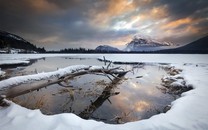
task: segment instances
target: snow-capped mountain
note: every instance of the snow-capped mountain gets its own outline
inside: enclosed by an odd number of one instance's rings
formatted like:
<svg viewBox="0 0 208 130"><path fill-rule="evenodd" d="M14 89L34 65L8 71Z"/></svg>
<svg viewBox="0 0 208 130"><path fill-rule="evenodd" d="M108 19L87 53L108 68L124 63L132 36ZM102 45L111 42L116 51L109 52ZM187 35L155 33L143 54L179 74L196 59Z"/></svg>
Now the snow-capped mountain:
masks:
<svg viewBox="0 0 208 130"><path fill-rule="evenodd" d="M97 47L96 48L95 50L97 51L106 52L117 52L121 51L117 48L106 45L101 45Z"/></svg>
<svg viewBox="0 0 208 130"><path fill-rule="evenodd" d="M144 38L139 36L135 36L131 42L127 44L124 50L125 51L131 52L132 51L140 52L145 51L143 52L153 51L167 49L169 49L171 45L171 43L165 42L159 42L150 38Z"/></svg>

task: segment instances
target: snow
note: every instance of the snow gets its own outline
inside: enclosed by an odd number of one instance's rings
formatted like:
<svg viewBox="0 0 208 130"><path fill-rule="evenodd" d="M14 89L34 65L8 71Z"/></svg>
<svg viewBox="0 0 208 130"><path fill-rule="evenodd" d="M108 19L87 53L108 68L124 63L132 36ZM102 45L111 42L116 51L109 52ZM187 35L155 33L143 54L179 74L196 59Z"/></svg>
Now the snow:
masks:
<svg viewBox="0 0 208 130"><path fill-rule="evenodd" d="M8 34L8 36L17 40L22 41L23 39L22 38L18 38L18 37L11 34Z"/></svg>
<svg viewBox="0 0 208 130"><path fill-rule="evenodd" d="M3 70L2 72L0 68L0 77L4 76L5 72Z"/></svg>
<svg viewBox="0 0 208 130"><path fill-rule="evenodd" d="M81 58L96 58L102 56L102 54L98 55L88 54L1 54L0 57L0 65L7 64L14 64L29 63L29 60L36 59L38 59L48 57L66 57Z"/></svg>
<svg viewBox="0 0 208 130"><path fill-rule="evenodd" d="M29 64L30 62L31 61L23 60L1 60L0 63L0 65L5 65L18 64Z"/></svg>
<svg viewBox="0 0 208 130"><path fill-rule="evenodd" d="M170 84L171 87L185 87L185 81L181 79L178 79L178 80Z"/></svg>
<svg viewBox="0 0 208 130"><path fill-rule="evenodd" d="M73 65L75 66L71 66L61 69L60 69L56 71L44 73L44 72L36 74L31 75L27 75L23 76L14 77L1 81L0 82L0 90L5 87L15 85L17 85L21 83L27 83L32 81L45 80L50 79L54 77L55 77L59 78L64 76L77 70L79 71L89 68L89 66L81 65ZM94 66L93 68L95 68ZM96 68L98 68L97 66Z"/></svg>
<svg viewBox="0 0 208 130"><path fill-rule="evenodd" d="M179 74L172 76L166 76L161 79L165 82L171 82L169 86L172 87L186 87L191 85L186 84L185 80L184 80L183 76L182 76Z"/></svg>
<svg viewBox="0 0 208 130"><path fill-rule="evenodd" d="M1 54L0 57L0 63L2 64L5 62L9 60L12 61L18 60L23 61L27 61L31 59L38 59L46 57L64 57L83 58L96 58L103 59L103 56L105 56L106 60L120 62L135 62L156 63L208 63L208 55L198 54L191 55L191 54L148 54L124 54Z"/></svg>
<svg viewBox="0 0 208 130"><path fill-rule="evenodd" d="M145 37L147 38L145 38L140 36L135 36L133 40L129 43L126 46L124 50L125 51L135 51L139 52L146 51L146 52L150 51L154 51L158 50L167 49L175 48L174 46L170 46L169 47L170 43L164 42L159 42L150 38Z"/></svg>
<svg viewBox="0 0 208 130"><path fill-rule="evenodd" d="M111 54L107 55L104 55L106 60L110 61L119 62L134 62L151 63L185 63L183 64L192 63L198 64L201 63L208 63L208 55L206 54L138 54L130 54L132 55L126 54L120 54L119 56L115 54ZM100 57L98 58L103 60L103 57Z"/></svg>
<svg viewBox="0 0 208 130"><path fill-rule="evenodd" d="M207 81L208 73L208 55L166 55L168 54L161 55L157 54L149 55L138 55L105 55L107 60L128 62L133 62L137 61L140 62L167 63L171 63L171 66L184 70L174 78L181 76L183 77L187 84L192 84L194 89L187 92L183 93L181 97L173 102L172 102L170 110L166 113L162 113L154 116L148 119L119 125L112 125L99 122L91 120L85 120L80 118L73 114L69 113L59 114L51 116L44 115L38 110L29 110L11 102L11 106L4 108L0 107L0 130L27 130L31 129L46 130L61 130L65 129L74 130L107 130L139 130L137 129L145 130L185 130L208 130L208 106L207 102L208 96L208 79ZM94 57L102 57L98 55Z"/></svg>

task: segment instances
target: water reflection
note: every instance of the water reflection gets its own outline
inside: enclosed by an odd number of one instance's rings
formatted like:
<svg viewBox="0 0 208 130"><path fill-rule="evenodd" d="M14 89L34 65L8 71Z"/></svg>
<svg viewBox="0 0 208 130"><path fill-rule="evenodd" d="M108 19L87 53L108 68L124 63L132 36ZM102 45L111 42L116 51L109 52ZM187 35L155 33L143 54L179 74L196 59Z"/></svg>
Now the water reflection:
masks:
<svg viewBox="0 0 208 130"><path fill-rule="evenodd" d="M14 98L13 101L21 105L31 109L35 109L39 108L44 114L54 114L66 112L72 112L84 118L90 118L103 121L109 123L123 123L131 121L139 120L148 118L158 113L163 112L163 108L171 103L174 99L171 95L162 93L156 86L161 86L161 78L167 73L160 66L156 65L146 65L142 64L140 65L120 65L124 70L132 70L126 74L125 77L114 85L111 82L108 78L102 76L94 75L86 75L77 77L70 81L68 85L73 87L71 88L64 88L58 85L52 85L46 88L41 89L37 91ZM39 60L33 64L24 68L18 70L17 72L26 74L34 73L34 69L38 72L42 72L53 71L59 68L68 67L66 66L73 65L81 64L88 65L103 65L103 63L95 59L76 59L69 57L60 57L52 58L53 57ZM108 87L111 86L110 90L106 92L106 87ZM117 65L113 64L113 66L119 66Z"/></svg>

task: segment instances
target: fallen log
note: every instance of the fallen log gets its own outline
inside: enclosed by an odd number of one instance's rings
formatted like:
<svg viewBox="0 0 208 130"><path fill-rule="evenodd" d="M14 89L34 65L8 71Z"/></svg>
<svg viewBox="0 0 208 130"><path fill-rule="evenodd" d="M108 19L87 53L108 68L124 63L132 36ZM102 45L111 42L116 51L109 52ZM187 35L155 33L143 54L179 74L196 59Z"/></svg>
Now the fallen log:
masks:
<svg viewBox="0 0 208 130"><path fill-rule="evenodd" d="M9 98L13 98L20 95L28 93L32 91L38 90L44 87L46 87L55 84L60 84L61 82L65 82L75 77L87 74L90 74L101 73L105 75L107 74L112 75L122 75L127 73L127 71L122 70L118 67L114 68L107 68L91 66L75 66L77 67L71 66L71 69L67 68L65 69L69 71L68 72L63 70L59 71L60 70L53 72L48 72L48 75L44 73L44 74L47 77L42 76L43 74L38 74L25 76L21 76L12 78L6 80L0 81L0 95L5 95L2 97ZM15 80L16 82L12 81ZM61 73L65 72L64 73L64 74Z"/></svg>

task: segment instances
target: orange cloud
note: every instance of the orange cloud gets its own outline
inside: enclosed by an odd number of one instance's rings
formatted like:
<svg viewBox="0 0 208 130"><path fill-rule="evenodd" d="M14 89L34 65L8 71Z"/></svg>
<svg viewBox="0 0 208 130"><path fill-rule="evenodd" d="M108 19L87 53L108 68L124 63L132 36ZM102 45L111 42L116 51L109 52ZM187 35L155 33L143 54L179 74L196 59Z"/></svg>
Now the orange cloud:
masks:
<svg viewBox="0 0 208 130"><path fill-rule="evenodd" d="M157 19L164 18L168 15L167 11L168 13L167 8L166 6L161 6L159 7L155 7L150 11L150 15L151 17Z"/></svg>
<svg viewBox="0 0 208 130"><path fill-rule="evenodd" d="M112 18L117 16L122 15L129 12L134 11L136 7L133 3L134 2L129 2L129 0L111 0L107 5L107 9L102 11L103 12L98 12L95 10L91 10L90 13L92 18L93 16L92 23L93 24L106 25Z"/></svg>
<svg viewBox="0 0 208 130"><path fill-rule="evenodd" d="M162 29L172 29L185 24L189 24L192 23L193 20L191 18L187 17L188 18L185 18L173 21L163 26L162 25Z"/></svg>
<svg viewBox="0 0 208 130"><path fill-rule="evenodd" d="M203 30L208 30L203 27L203 28L199 26L196 25L200 23L200 22L204 22L205 19L195 19L188 17L186 18L181 19L173 21L172 21L164 25L161 25L159 29L161 30L161 33L165 34L162 36L166 37L164 36L171 37L169 36L180 37L184 37L190 35L203 35L206 31ZM187 25L181 28L176 28L182 25Z"/></svg>
<svg viewBox="0 0 208 130"><path fill-rule="evenodd" d="M107 12L109 15L110 16L116 16L122 14L126 12L131 11L135 9L135 7L133 3L129 2L129 0L111 0L108 7Z"/></svg>
<svg viewBox="0 0 208 130"><path fill-rule="evenodd" d="M47 1L48 0L26 0L26 1L30 7L34 9L35 11L40 12L52 11L57 9L56 5Z"/></svg>

